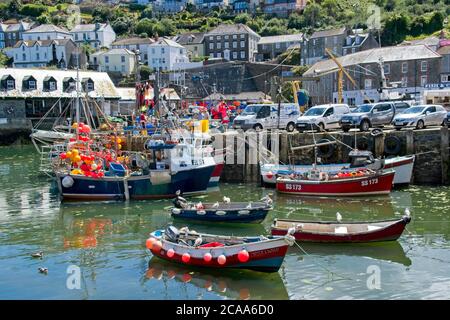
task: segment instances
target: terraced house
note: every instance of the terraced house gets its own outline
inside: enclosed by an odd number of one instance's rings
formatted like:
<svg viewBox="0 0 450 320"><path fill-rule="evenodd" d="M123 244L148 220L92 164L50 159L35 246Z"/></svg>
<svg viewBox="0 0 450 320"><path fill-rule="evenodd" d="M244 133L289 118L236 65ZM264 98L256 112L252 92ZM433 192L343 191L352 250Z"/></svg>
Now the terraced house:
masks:
<svg viewBox="0 0 450 320"><path fill-rule="evenodd" d="M343 82L343 102L353 106L369 101L380 101L380 89L382 81L381 74L381 65L387 81L387 85L393 89L389 90L420 102L427 84L440 82L442 56L425 45L411 45L404 46L385 47L367 50L336 58L357 83L357 88L346 78ZM316 63L303 74L304 79L303 86L310 94L313 104L336 103L338 87L337 75L338 67L334 61L328 59Z"/></svg>
<svg viewBox="0 0 450 320"><path fill-rule="evenodd" d="M226 24L222 24L211 31L205 34L205 55L214 58L223 58L227 60L251 61L255 61L258 49L257 45L261 37L249 27L243 24L236 24L230 25Z"/></svg>
<svg viewBox="0 0 450 320"><path fill-rule="evenodd" d="M271 60L275 58L289 49L300 48L303 37L302 33L297 34L273 36L263 37L259 40L258 45L258 61Z"/></svg>
<svg viewBox="0 0 450 320"><path fill-rule="evenodd" d="M17 23L0 23L0 48L12 47L19 41L24 39L23 36L24 32L30 29L35 24L32 22L27 22L21 21Z"/></svg>
<svg viewBox="0 0 450 320"><path fill-rule="evenodd" d="M109 23L96 23L94 24L83 24L75 26L70 32L73 36L74 41L81 44L86 43L92 47L98 49L102 47L107 47L109 48L116 38L116 34Z"/></svg>

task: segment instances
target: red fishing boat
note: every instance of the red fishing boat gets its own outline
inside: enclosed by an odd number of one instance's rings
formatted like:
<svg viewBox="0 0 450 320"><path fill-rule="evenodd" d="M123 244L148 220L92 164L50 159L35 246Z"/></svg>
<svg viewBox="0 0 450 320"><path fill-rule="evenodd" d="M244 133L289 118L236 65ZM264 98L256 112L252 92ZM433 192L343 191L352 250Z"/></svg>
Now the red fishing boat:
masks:
<svg viewBox="0 0 450 320"><path fill-rule="evenodd" d="M389 194L392 188L395 171L391 170L387 171L375 171L368 169L363 169L355 171L339 173L335 175L329 175L325 172L320 172L316 170L312 170L304 175L293 175L277 178L276 188L278 192L306 196L357 196L376 195Z"/></svg>
<svg viewBox="0 0 450 320"><path fill-rule="evenodd" d="M272 228L272 235L283 235L287 234L289 229L294 229L293 235L297 241L308 242L348 243L378 242L381 241L393 241L398 239L403 232L406 226L411 220L408 210L403 218L389 220L368 222L350 222L346 223L332 222L317 222L282 219L275 219Z"/></svg>
<svg viewBox="0 0 450 320"><path fill-rule="evenodd" d="M202 234L189 230L186 227L179 230L173 226L169 226L164 230L157 230L151 233L146 242L146 247L155 255L162 259L181 264L200 267L213 268L234 268L249 269L264 272L277 272L283 261L289 245L293 245L295 240L292 236L288 234L281 237L269 236L246 237L224 236L206 234Z"/></svg>

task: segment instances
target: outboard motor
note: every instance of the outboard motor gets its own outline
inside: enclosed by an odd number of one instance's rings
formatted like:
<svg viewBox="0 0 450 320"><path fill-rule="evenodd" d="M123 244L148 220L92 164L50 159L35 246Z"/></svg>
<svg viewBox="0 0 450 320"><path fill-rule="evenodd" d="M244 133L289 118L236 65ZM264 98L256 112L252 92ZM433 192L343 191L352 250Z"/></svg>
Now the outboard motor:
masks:
<svg viewBox="0 0 450 320"><path fill-rule="evenodd" d="M167 226L165 230L165 235L168 241L174 242L177 243L180 235L179 230L175 227L171 225L169 226Z"/></svg>
<svg viewBox="0 0 450 320"><path fill-rule="evenodd" d="M188 204L187 200L179 195L177 195L175 199L173 201L174 206L177 208L182 209L186 208L186 207Z"/></svg>

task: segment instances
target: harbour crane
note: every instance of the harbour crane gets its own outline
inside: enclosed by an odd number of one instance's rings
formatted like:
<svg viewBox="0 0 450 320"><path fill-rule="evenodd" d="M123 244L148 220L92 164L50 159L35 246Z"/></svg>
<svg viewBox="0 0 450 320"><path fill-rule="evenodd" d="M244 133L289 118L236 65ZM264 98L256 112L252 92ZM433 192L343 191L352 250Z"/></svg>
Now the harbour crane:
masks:
<svg viewBox="0 0 450 320"><path fill-rule="evenodd" d="M334 55L328 48L325 48L326 53L330 56L331 59L335 62L339 69L338 72L338 81L337 85L338 93L338 103L342 103L343 99L343 76L345 75L349 80L355 87L355 88L359 88L356 82L353 78L345 69L342 65ZM370 99L362 90L358 89L366 100L370 102Z"/></svg>

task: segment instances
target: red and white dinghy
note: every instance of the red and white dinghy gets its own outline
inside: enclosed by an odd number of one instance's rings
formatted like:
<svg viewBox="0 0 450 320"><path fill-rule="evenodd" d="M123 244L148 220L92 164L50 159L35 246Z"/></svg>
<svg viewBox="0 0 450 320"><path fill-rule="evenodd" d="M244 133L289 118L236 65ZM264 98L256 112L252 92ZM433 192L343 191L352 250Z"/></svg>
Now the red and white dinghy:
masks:
<svg viewBox="0 0 450 320"><path fill-rule="evenodd" d="M272 235L282 236L288 233L290 229L294 229L293 235L297 241L306 242L348 243L358 243L388 241L395 241L401 236L406 226L411 220L409 209L402 218L388 220L367 222L350 222L346 223L334 222L321 222L305 221L285 219L275 219L271 229Z"/></svg>
<svg viewBox="0 0 450 320"><path fill-rule="evenodd" d="M276 188L278 192L283 193L307 196L355 196L378 195L389 194L392 188L395 171L390 170L386 171L372 172L368 171L351 174L346 173L345 176L336 175L329 177L326 173L320 172L319 178L306 178L302 177L298 178L284 177L277 178Z"/></svg>

